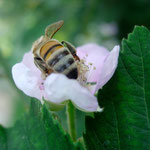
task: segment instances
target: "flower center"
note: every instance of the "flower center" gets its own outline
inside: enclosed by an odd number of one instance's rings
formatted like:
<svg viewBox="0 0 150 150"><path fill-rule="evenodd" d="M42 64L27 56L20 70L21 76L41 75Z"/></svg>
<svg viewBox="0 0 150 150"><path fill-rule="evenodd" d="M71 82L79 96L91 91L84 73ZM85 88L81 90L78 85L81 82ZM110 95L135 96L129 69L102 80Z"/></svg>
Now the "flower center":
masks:
<svg viewBox="0 0 150 150"><path fill-rule="evenodd" d="M93 66L93 64L89 62L87 66L86 64L87 64L86 62L87 58L82 58L84 59L80 59L80 61L77 61L77 66L79 73L79 75L77 81L83 86L89 89L90 89L91 86L95 86L96 84L96 82L88 82L88 79L90 79L92 74L92 72L96 70L96 68L97 67ZM88 57L88 55L85 56Z"/></svg>

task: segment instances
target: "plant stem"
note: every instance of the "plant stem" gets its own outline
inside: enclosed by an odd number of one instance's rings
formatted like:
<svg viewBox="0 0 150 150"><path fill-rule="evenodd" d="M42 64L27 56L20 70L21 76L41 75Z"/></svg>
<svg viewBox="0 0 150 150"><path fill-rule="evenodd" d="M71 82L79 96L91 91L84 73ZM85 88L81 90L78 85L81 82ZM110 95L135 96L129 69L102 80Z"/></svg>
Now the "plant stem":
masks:
<svg viewBox="0 0 150 150"><path fill-rule="evenodd" d="M70 135L74 142L76 141L76 133L75 118L75 108L71 102L69 101L66 108L67 118L68 130Z"/></svg>

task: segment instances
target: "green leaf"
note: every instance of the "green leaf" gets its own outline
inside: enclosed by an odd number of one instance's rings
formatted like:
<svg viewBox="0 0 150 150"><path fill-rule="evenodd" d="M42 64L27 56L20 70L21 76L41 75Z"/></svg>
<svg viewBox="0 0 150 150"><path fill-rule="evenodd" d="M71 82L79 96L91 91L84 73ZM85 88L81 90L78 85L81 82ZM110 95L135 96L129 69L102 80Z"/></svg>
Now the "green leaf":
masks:
<svg viewBox="0 0 150 150"><path fill-rule="evenodd" d="M122 50L120 56L118 68L113 78L103 89L99 91L98 96L99 101L100 105L104 107L104 112L100 113L95 113L95 118L93 119L89 117L86 118L86 132L84 136L84 139L88 150L150 150L150 32L144 27L135 27L133 33L129 34L128 39L122 41Z"/></svg>
<svg viewBox="0 0 150 150"><path fill-rule="evenodd" d="M7 142L6 133L5 129L1 126L0 127L0 149L5 150L7 149Z"/></svg>
<svg viewBox="0 0 150 150"><path fill-rule="evenodd" d="M7 145L9 150L71 150L69 149L74 150L80 149L81 145L77 144L75 145L72 141L69 135L65 133L57 121L53 119L51 114L47 109L45 105L41 106L40 102L37 101L32 99L30 111L26 114L18 121L17 122L13 128L7 129Z"/></svg>

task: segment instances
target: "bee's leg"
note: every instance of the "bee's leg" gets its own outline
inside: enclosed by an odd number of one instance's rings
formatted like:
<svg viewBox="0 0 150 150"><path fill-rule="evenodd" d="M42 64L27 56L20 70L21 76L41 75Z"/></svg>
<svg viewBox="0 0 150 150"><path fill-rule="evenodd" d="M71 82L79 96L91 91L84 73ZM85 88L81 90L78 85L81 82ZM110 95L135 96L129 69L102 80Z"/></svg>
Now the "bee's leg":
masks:
<svg viewBox="0 0 150 150"><path fill-rule="evenodd" d="M66 41L62 41L61 43L66 45L66 46L69 50L76 60L80 60L78 56L76 54L76 50L74 46L70 43Z"/></svg>
<svg viewBox="0 0 150 150"><path fill-rule="evenodd" d="M39 68L42 72L46 72L47 68L45 63L42 59L38 57L34 57L34 62L38 69Z"/></svg>
<svg viewBox="0 0 150 150"><path fill-rule="evenodd" d="M42 73L42 78L45 79L46 79L47 76L53 72L53 70L47 67L47 66L44 61L40 58L38 57L34 57L34 62L37 67L38 68L39 68Z"/></svg>

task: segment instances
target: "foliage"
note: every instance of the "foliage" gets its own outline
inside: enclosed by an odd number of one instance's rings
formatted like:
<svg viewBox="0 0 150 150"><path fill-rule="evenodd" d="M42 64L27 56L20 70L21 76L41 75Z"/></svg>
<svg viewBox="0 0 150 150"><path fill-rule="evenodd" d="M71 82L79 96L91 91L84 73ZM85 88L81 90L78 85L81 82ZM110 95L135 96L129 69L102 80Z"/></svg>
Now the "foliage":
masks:
<svg viewBox="0 0 150 150"><path fill-rule="evenodd" d="M120 42L122 38L126 36L133 29L134 25L143 25L150 28L150 0L143 0L123 1L115 0L88 0L90 1L74 0L57 0L53 1L45 0L28 0L24 1L10 0L1 0L0 5L0 66L0 100L4 93L12 100L19 100L22 104L18 105L19 112L17 117L17 121L12 128L6 129L0 126L0 150L15 149L13 150L32 149L83 149L79 144L73 144L68 134L64 133L67 132L65 111L63 110L54 115L50 113L45 106L42 107L39 103L32 100L32 105L30 106L30 99L17 89L12 79L11 72L11 67L22 59L23 54L31 49L32 43L43 34L46 26L58 20L64 20L65 23L63 27L54 37L59 40L66 40L72 43L77 47L85 43L92 42L105 46L109 49ZM134 31L129 36L127 40L125 38L122 42L122 48L119 61L118 68L112 79L103 89L98 92L98 97L100 105L104 107L103 113L95 113L95 118L86 117L86 130L84 134L84 139L87 149L92 150L106 150L104 149L113 150L146 150L150 148L150 116L150 88L149 83L150 69L150 32L144 27L135 27ZM84 130L84 122L85 114L77 110L76 116L77 136L81 137ZM109 28L113 26L110 31L113 33L108 32ZM55 120L51 117L55 115Z"/></svg>
<svg viewBox="0 0 150 150"><path fill-rule="evenodd" d="M87 117L86 120L86 133L84 134L85 142L86 140L87 149L102 150L139 150L148 150L150 147L150 91L150 77L150 69L149 71L150 63L150 32L144 27L135 27L134 31L129 36L127 40L124 39L122 42L122 50L120 54L119 66L112 80L103 89L99 91L98 95L100 104L104 107L104 113L96 113L94 119Z"/></svg>
<svg viewBox="0 0 150 150"><path fill-rule="evenodd" d="M8 129L0 128L0 145L2 150L8 150L6 149L13 150L50 150L48 149L55 150L59 150L61 149L68 150L72 149L73 150L81 149L82 147L78 144L74 145L68 134L64 133L64 132L58 123L58 121L53 119L51 113L47 110L46 105L42 106L39 101L32 99L30 108L29 112L23 115L16 123L13 127Z"/></svg>

